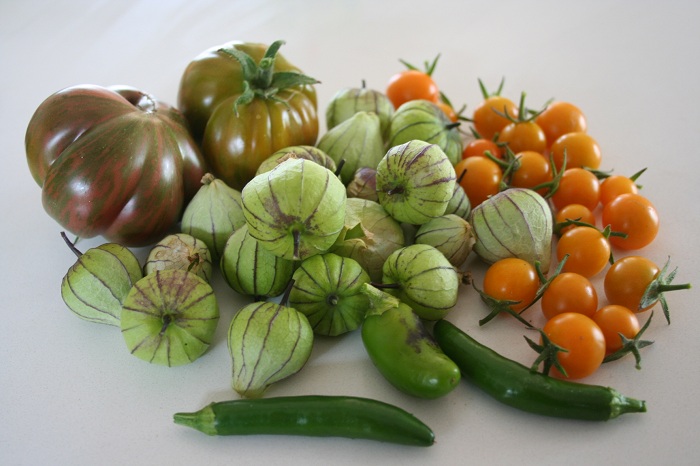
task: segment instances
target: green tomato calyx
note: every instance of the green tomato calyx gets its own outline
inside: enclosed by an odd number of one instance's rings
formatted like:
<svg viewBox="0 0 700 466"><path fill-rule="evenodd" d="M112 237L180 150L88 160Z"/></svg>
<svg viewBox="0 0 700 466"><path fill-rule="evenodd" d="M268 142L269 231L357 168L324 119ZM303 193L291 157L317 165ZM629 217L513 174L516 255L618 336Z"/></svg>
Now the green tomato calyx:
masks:
<svg viewBox="0 0 700 466"><path fill-rule="evenodd" d="M272 43L267 49L263 58L257 63L249 54L234 48L220 48L219 52L226 54L239 62L243 76L243 88L241 93L234 103L234 111L238 114L237 109L239 105L245 105L257 98L274 100L286 104L284 100L277 97L278 92L292 87L316 84L320 81L299 72L285 71L275 72L275 60L278 50L286 42L279 40Z"/></svg>

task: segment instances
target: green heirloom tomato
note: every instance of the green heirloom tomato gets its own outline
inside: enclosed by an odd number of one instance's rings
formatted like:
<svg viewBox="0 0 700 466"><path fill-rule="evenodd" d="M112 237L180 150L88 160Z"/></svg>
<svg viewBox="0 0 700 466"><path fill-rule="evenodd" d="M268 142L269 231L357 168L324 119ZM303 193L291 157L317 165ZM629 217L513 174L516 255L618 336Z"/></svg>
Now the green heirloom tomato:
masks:
<svg viewBox="0 0 700 466"><path fill-rule="evenodd" d="M157 242L178 221L185 205L196 193L205 170L205 163L187 128L185 120L177 110L136 89L123 87L106 88L92 85L82 85L64 89L47 98L36 110L28 126L25 140L27 160L32 176L42 189L42 200L46 212L71 233L84 238L101 235L113 242L128 246L143 246Z"/></svg>
<svg viewBox="0 0 700 466"><path fill-rule="evenodd" d="M178 105L190 124L195 139L201 143L203 152L215 175L233 188L239 190L255 175L260 164L277 150L294 145L315 145L318 134L317 96L312 84L318 82L304 75L277 52L283 42L278 41L269 46L235 41L208 49L193 60L186 69L181 79L178 97Z"/></svg>

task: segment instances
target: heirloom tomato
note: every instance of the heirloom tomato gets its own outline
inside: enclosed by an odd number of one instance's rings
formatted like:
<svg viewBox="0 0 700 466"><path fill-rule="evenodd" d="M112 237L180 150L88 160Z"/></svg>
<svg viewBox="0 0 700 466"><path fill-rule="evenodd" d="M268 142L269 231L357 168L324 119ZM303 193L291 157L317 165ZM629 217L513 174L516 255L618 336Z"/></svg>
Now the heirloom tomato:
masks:
<svg viewBox="0 0 700 466"><path fill-rule="evenodd" d="M316 91L313 85L318 81L303 74L277 52L283 41L277 41L269 46L235 41L208 49L195 58L186 68L181 79L178 96L178 106L189 122L194 138L201 144L203 153L214 174L233 188L239 190L254 176L260 164L274 152L289 146L316 144L319 128Z"/></svg>
<svg viewBox="0 0 700 466"><path fill-rule="evenodd" d="M107 88L93 85L81 85L64 89L50 96L38 107L29 123L25 137L26 157L32 176L42 189L42 202L47 213L72 234L87 238L99 235L125 246L143 246L159 240L179 219L184 207L200 186L200 180L206 172L205 163L187 128L186 122L179 111L144 92L128 87Z"/></svg>

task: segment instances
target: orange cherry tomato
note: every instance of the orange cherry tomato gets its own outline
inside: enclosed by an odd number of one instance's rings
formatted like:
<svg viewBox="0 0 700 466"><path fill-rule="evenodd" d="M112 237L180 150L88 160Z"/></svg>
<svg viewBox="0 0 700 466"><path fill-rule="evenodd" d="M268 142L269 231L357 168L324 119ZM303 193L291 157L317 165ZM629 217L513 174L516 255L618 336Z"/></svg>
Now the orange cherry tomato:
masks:
<svg viewBox="0 0 700 466"><path fill-rule="evenodd" d="M578 107L571 103L562 101L551 102L535 119L535 122L541 127L545 134L549 146L560 137L567 133L578 132L585 132L587 129L587 121L584 114Z"/></svg>
<svg viewBox="0 0 700 466"><path fill-rule="evenodd" d="M642 298L647 288L660 272L659 267L651 260L642 256L626 256L615 261L606 273L604 280L604 289L606 297L609 303L623 306L636 313L646 311L652 307L655 303L640 309Z"/></svg>
<svg viewBox="0 0 700 466"><path fill-rule="evenodd" d="M591 318L579 313L571 312L566 312L555 316L544 325L543 331L553 343L567 350L567 352L558 352L557 359L566 372L566 377L570 379L579 379L593 374L600 366L605 356L606 348L605 338L600 328ZM563 377L564 375L553 367L553 375Z"/></svg>
<svg viewBox="0 0 700 466"><path fill-rule="evenodd" d="M519 121L515 122L511 122L502 129L498 137L498 142L508 144L508 147L515 153L526 151L532 151L540 153L544 153L547 147L545 134L541 128L533 121Z"/></svg>
<svg viewBox="0 0 700 466"><path fill-rule="evenodd" d="M557 191L552 195L551 199L557 211L569 204L580 204L586 206L589 210L593 211L599 203L599 182L595 174L582 168L569 168L563 173Z"/></svg>
<svg viewBox="0 0 700 466"><path fill-rule="evenodd" d="M389 99L396 108L408 101L420 99L428 100L438 104L440 95L438 87L434 80L427 73L417 70L409 69L393 75L389 81L386 90L386 94Z"/></svg>
<svg viewBox="0 0 700 466"><path fill-rule="evenodd" d="M493 139L496 134L501 132L504 127L512 121L501 115L508 115L512 118L516 118L518 114L518 110L516 104L511 100L505 97L498 95L493 95L484 99L473 112L472 121L475 129L484 139Z"/></svg>
<svg viewBox="0 0 700 466"><path fill-rule="evenodd" d="M614 352L621 348L623 344L620 334L624 335L627 339L632 339L637 335L640 330L640 325L636 315L629 309L623 306L613 304L602 307L593 314L592 318L600 328L603 333L605 339L607 352L610 353Z"/></svg>
<svg viewBox="0 0 700 466"><path fill-rule="evenodd" d="M466 144L461 158L466 158L474 156L485 156L485 152L488 151L496 158L502 159L503 155L500 147L494 141L482 138L478 138L472 140Z"/></svg>
<svg viewBox="0 0 700 466"><path fill-rule="evenodd" d="M512 175L510 182L511 187L529 188L533 188L544 183L551 181L553 177L551 166L548 160L540 153L532 151L525 151L515 155L519 161L519 166ZM548 190L545 188L538 190L541 195Z"/></svg>
<svg viewBox="0 0 700 466"><path fill-rule="evenodd" d="M592 317L598 308L598 296L595 288L589 279L579 274L563 272L556 276L551 282L543 294L541 300L541 310L546 319L550 319L559 314L566 312L576 312L587 316Z"/></svg>
<svg viewBox="0 0 700 466"><path fill-rule="evenodd" d="M447 117L447 118L453 122L457 122L459 118L456 112L452 106L440 99L436 104L443 112Z"/></svg>
<svg viewBox="0 0 700 466"><path fill-rule="evenodd" d="M557 257L560 262L568 253L568 257L562 269L565 272L574 272L589 278L594 276L603 271L609 262L611 252L611 248L607 238L598 230L595 228L584 226L577 226L563 233L556 246Z"/></svg>
<svg viewBox="0 0 700 466"><path fill-rule="evenodd" d="M555 223L560 224L570 220L577 220L595 226L596 224L596 218L592 211L585 206L578 204L569 204L558 210L555 216ZM562 233L576 226L574 224L561 229Z"/></svg>
<svg viewBox="0 0 700 466"><path fill-rule="evenodd" d="M629 193L620 195L605 205L601 215L603 225L610 225L612 231L625 233L628 237L611 236L610 241L613 246L625 250L638 250L648 245L656 238L659 228L659 218L656 209L648 199L638 194Z"/></svg>
<svg viewBox="0 0 700 466"><path fill-rule="evenodd" d="M488 268L484 277L483 292L496 299L501 300L515 301L519 303L509 306L515 311L520 311L532 302L535 297L540 284L539 279L534 266L525 260L517 258L505 258L495 262Z"/></svg>
<svg viewBox="0 0 700 466"><path fill-rule="evenodd" d="M469 157L462 160L455 165L455 172L473 208L489 197L499 192L502 175L502 171L499 165L492 160L485 157Z"/></svg>
<svg viewBox="0 0 700 466"><path fill-rule="evenodd" d="M605 205L620 195L629 193L636 194L639 192L636 184L633 180L628 177L621 175L612 175L607 177L600 182L600 190L599 192L601 204Z"/></svg>
<svg viewBox="0 0 700 466"><path fill-rule="evenodd" d="M588 134L584 132L566 133L558 138L551 146L550 150L551 156L557 169L561 169L564 159L564 154L566 154L566 168L584 168L597 169L600 167L602 158L600 148L596 140Z"/></svg>

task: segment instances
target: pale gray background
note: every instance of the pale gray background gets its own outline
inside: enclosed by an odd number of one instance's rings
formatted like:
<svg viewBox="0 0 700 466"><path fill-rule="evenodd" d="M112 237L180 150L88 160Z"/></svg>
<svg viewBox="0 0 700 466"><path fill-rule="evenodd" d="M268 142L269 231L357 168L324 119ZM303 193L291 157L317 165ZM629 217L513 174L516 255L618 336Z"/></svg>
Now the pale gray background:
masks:
<svg viewBox="0 0 700 466"><path fill-rule="evenodd" d="M65 308L59 292L61 278L74 259L59 237L60 227L42 210L40 190L31 178L24 157L24 130L35 108L53 92L75 84L130 84L175 104L179 79L187 63L204 49L232 39L266 42L285 38L282 54L322 83L318 88L321 112L336 90L361 83L382 90L391 74L401 69L399 57L418 64L442 53L434 78L456 104L466 103L473 109L480 99L477 77L493 88L506 76L505 94L516 100L523 89L534 107L552 97L577 103L587 114L590 132L601 143L605 167L627 175L649 166L640 182L660 213L663 225L658 239L642 253L662 264L669 255L680 268L678 280L698 284L698 190L699 102L697 46L700 42L698 3L686 1L381 1L376 0L310 1L29 1L0 0L0 137L3 160L0 205L3 278L0 282L3 318L0 328L0 464L524 464L700 464L698 441L700 326L696 294L693 290L669 296L673 319L669 328L658 313L647 335L657 343L644 350L643 370L636 371L631 358L607 366L585 381L613 386L628 395L648 400L649 412L602 423L555 420L523 413L498 404L464 382L443 400L420 401L398 393L381 378L366 357L357 333L333 340L318 340L308 365L298 375L273 387L267 396L320 393L367 396L396 404L418 415L436 431L437 444L425 450L366 441L281 437L211 438L171 423L172 414L236 396L229 386L230 366L224 337L231 315L244 303L218 277L215 284L223 313L215 345L207 355L190 366L171 369L151 366L127 354L118 329L80 321ZM471 288L464 288L459 306L449 318L505 355L529 364L535 355L524 343L522 327L502 318L479 330L476 323L486 312ZM484 266L474 260L470 268L479 280ZM97 238L81 242L83 250L103 242Z"/></svg>

